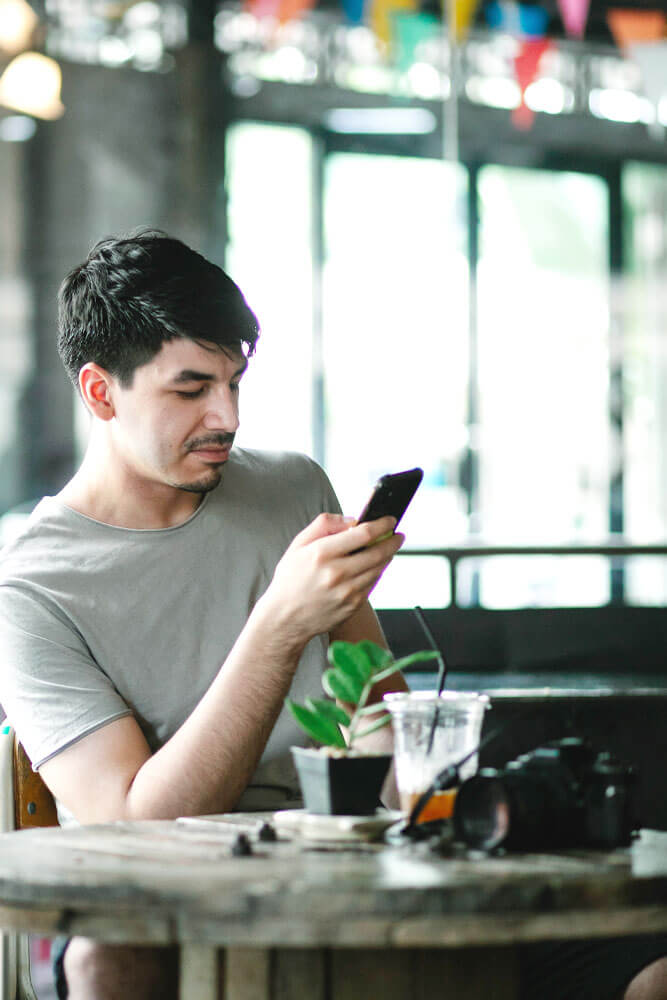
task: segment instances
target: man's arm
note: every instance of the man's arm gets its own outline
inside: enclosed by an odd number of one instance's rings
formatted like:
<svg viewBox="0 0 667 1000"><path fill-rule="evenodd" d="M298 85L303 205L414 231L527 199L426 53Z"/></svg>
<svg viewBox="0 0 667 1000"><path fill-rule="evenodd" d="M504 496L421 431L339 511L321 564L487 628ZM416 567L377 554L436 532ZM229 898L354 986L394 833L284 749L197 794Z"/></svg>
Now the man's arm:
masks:
<svg viewBox="0 0 667 1000"><path fill-rule="evenodd" d="M254 772L287 695L303 649L311 638L324 632L334 633L346 622L352 622L345 636L354 634L356 615L364 619L367 596L404 539L398 534L371 545L393 526L393 518L351 526L339 515L321 515L297 536L279 563L270 586L257 603L235 645L208 690L189 717L161 749L152 755L136 721L129 716L116 720L85 737L44 763L39 771L53 794L82 822L98 822L116 819L161 818L226 811L233 808Z"/></svg>

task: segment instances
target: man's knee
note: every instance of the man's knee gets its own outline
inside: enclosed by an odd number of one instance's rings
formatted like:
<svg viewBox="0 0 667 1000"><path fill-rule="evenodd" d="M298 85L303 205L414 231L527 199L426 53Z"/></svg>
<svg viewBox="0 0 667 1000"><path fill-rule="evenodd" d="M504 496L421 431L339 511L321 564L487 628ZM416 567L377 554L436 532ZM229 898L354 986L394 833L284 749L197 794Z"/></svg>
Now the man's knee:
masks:
<svg viewBox="0 0 667 1000"><path fill-rule="evenodd" d="M667 1000L667 956L653 962L641 970L632 980L624 993L623 1000Z"/></svg>
<svg viewBox="0 0 667 1000"><path fill-rule="evenodd" d="M85 938L76 937L69 943L64 958L64 968L69 1000L127 1000L128 996L142 1000L175 1000L178 994L178 956L176 948L142 948L101 944Z"/></svg>

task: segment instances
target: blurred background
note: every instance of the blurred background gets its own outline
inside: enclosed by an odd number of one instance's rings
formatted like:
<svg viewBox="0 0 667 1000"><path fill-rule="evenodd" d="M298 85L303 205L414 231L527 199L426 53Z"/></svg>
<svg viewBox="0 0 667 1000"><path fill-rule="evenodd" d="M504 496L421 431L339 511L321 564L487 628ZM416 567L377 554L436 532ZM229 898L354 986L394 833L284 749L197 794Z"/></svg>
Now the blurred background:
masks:
<svg viewBox="0 0 667 1000"><path fill-rule="evenodd" d="M11 537L39 497L60 490L83 453L88 425L55 352L58 283L99 238L147 225L159 227L195 246L230 272L259 316L263 333L243 389L239 445L307 451L326 468L347 514L357 514L377 476L420 464L426 478L404 521L408 548L374 593L378 607L447 606L454 584L444 552L457 556L457 603L496 609L667 603L667 22L664 3L543 0L534 4L453 0L334 0L251 0L246 1L0 0L0 542Z"/></svg>

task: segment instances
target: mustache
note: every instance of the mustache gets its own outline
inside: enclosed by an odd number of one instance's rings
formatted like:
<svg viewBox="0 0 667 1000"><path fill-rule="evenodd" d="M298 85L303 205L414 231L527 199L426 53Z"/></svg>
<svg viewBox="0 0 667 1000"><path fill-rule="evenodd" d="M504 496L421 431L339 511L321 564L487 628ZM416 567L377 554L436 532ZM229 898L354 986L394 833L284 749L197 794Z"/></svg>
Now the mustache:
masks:
<svg viewBox="0 0 667 1000"><path fill-rule="evenodd" d="M231 447L235 437L235 433L224 433L220 432L215 434L193 439L187 443L187 451L205 448L210 446L223 447Z"/></svg>

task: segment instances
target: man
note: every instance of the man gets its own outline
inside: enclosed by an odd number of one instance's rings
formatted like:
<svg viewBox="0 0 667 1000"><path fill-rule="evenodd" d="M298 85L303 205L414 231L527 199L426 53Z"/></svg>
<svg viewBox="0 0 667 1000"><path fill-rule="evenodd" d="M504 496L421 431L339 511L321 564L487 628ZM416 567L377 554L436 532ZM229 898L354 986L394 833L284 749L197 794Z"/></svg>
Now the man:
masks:
<svg viewBox="0 0 667 1000"><path fill-rule="evenodd" d="M297 700L318 691L328 638L385 640L366 598L404 539L399 535L376 541L394 526L390 518L358 526L343 517L323 471L305 457L231 450L238 423L238 390L258 335L257 322L234 283L219 269L176 240L147 231L129 239L103 241L65 280L60 291L60 354L92 417L90 440L82 465L58 496L41 502L20 539L4 551L0 571L0 699L31 759L58 800L61 818L89 822L221 812L246 803L280 805L296 788L287 748L303 738L282 705L289 690ZM629 944L536 946L523 955L523 997L605 997L633 978L624 1000L667 1000L666 962L651 962L661 954L662 940L637 939ZM176 995L175 953L103 946L75 937L58 959L58 994L71 1000L166 999ZM368 739L387 740L386 729Z"/></svg>
<svg viewBox="0 0 667 1000"><path fill-rule="evenodd" d="M130 238L103 240L64 281L59 294L59 352L92 418L89 443L81 467L57 496L40 502L21 538L3 553L0 587L1 701L31 760L57 799L61 821L98 822L220 812L248 804L278 806L296 791L288 747L304 738L282 705L289 691L298 700L318 692L329 639L385 641L367 596L404 540L398 533L379 540L395 526L391 517L360 525L343 517L324 473L305 456L231 450L239 421L239 388L258 335L257 320L227 274L178 241L148 230ZM73 998L171 996L176 988L174 967L148 950L115 949L74 938L65 952L59 995ZM373 695L405 686L401 678L392 678Z"/></svg>

